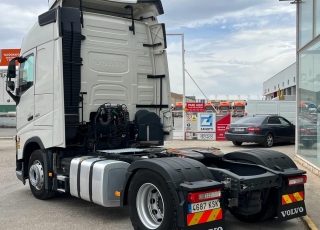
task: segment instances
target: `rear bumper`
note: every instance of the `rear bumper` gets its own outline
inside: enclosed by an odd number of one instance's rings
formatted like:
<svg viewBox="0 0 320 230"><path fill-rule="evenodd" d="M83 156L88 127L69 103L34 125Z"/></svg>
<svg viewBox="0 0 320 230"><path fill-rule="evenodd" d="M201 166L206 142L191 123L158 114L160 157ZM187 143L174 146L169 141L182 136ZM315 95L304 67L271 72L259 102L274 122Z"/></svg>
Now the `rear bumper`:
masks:
<svg viewBox="0 0 320 230"><path fill-rule="evenodd" d="M265 138L265 136L258 135L252 134L241 134L225 133L225 136L228 141L248 142L250 142L260 143L264 142Z"/></svg>

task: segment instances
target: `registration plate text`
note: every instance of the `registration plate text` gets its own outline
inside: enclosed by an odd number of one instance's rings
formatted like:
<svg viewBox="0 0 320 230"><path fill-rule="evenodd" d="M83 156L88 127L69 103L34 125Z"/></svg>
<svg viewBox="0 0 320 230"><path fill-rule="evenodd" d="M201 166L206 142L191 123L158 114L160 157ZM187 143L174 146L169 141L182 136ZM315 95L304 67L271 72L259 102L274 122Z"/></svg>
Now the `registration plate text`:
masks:
<svg viewBox="0 0 320 230"><path fill-rule="evenodd" d="M191 204L188 205L188 211L189 213L193 213L205 211L214 209L219 208L220 208L220 202L217 198L217 200L214 200L202 202Z"/></svg>

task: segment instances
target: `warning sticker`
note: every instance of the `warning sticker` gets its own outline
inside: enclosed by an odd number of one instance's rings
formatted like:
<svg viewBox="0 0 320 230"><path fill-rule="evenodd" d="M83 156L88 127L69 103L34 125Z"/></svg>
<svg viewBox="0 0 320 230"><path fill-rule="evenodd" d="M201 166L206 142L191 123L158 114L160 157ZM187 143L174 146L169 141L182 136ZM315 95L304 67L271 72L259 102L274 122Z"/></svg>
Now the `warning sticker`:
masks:
<svg viewBox="0 0 320 230"><path fill-rule="evenodd" d="M196 122L197 120L197 116L196 115L192 115L192 122Z"/></svg>

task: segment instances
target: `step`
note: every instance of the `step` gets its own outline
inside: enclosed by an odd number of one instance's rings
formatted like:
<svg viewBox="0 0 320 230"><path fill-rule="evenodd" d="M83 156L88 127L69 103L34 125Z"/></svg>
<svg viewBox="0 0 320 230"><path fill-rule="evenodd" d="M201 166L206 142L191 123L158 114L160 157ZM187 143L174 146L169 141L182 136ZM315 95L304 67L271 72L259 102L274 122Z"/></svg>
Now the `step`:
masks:
<svg viewBox="0 0 320 230"><path fill-rule="evenodd" d="M65 180L69 178L68 177L63 175L57 175L57 180L62 181L67 181Z"/></svg>

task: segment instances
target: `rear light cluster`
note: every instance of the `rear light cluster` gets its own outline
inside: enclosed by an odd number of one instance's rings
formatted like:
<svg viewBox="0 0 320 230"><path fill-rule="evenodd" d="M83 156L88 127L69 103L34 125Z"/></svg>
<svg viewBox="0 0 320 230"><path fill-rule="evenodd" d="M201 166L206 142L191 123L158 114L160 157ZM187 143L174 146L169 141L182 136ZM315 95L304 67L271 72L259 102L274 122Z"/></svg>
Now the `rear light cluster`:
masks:
<svg viewBox="0 0 320 230"><path fill-rule="evenodd" d="M314 129L310 128L301 128L300 131L302 133L313 133L316 131Z"/></svg>
<svg viewBox="0 0 320 230"><path fill-rule="evenodd" d="M254 132L252 133L260 132L261 128L260 130L260 127L248 127L247 130L247 132Z"/></svg>
<svg viewBox="0 0 320 230"><path fill-rule="evenodd" d="M301 175L303 176L288 178L288 186L294 186L304 184L307 182L307 176L305 175Z"/></svg>
<svg viewBox="0 0 320 230"><path fill-rule="evenodd" d="M216 199L221 198L221 189L214 189L216 190L212 190L199 192L188 193L188 199L189 203L197 203Z"/></svg>

